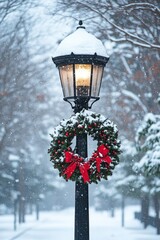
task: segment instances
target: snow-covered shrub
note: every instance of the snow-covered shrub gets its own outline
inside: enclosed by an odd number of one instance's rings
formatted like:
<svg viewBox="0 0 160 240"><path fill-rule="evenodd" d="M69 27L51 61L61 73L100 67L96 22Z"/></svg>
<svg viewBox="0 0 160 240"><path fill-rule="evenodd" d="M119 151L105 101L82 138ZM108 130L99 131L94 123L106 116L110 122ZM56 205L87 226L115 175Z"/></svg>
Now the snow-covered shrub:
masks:
<svg viewBox="0 0 160 240"><path fill-rule="evenodd" d="M140 161L136 163L134 169L138 172L140 172L148 176L148 175L153 176L151 175L160 176L160 115L155 115L151 113L147 113L149 114L146 114L142 123L138 130L137 135L137 144L139 151L140 151L144 154Z"/></svg>

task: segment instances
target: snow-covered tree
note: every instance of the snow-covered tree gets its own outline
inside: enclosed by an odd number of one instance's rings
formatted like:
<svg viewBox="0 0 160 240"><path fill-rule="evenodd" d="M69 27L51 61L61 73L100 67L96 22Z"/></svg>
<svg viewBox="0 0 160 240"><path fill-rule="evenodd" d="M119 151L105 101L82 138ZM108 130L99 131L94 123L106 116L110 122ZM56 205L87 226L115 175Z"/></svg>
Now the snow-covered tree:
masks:
<svg viewBox="0 0 160 240"><path fill-rule="evenodd" d="M142 157L139 162L137 162L134 166L134 168L135 172L139 174L138 181L141 182L141 191L144 199L147 199L150 195L152 198L154 203L157 220L159 217L159 211L160 183L160 130L160 115L158 114L149 113L145 115L141 125L140 126L137 133L137 146L142 155ZM159 228L158 228L157 229L158 234L160 230ZM148 206L149 208L149 204L148 202Z"/></svg>
<svg viewBox="0 0 160 240"><path fill-rule="evenodd" d="M136 162L135 168L142 173L147 176L160 176L160 115L156 115L151 113L147 113L149 114L146 114L142 123L138 130L137 142L139 149L139 151L143 151L144 155L141 160L137 164Z"/></svg>
<svg viewBox="0 0 160 240"><path fill-rule="evenodd" d="M109 180L109 181L101 186L96 191L96 199L98 199L98 203L101 204L99 203L105 202L107 207L113 211L115 207L121 207L122 211L122 226L124 226L125 218L125 205L127 198L138 199L140 198L140 192L139 187L137 184L137 178L136 174L132 169L134 164L137 160L137 153L135 145L135 143L128 140L124 138L123 140L122 138L122 153L120 157L120 163L115 170L112 177Z"/></svg>
<svg viewBox="0 0 160 240"><path fill-rule="evenodd" d="M1 46L0 51L1 56L0 63L0 146L0 203L6 204L8 207L12 207L17 192L17 197L25 199L27 204L34 202L39 199L40 194L46 195L47 191L54 192L55 187L50 179L53 177L53 183L56 175L51 171L52 167L49 163L49 158L47 152L49 145L49 133L48 129L55 126L61 118L63 111L59 111L60 105L62 110L63 109L58 92L59 91L56 85L52 89L48 82L53 80L51 55L46 46L42 47L41 37L35 29L37 22L35 16L32 11L36 11L34 7L36 1L32 3L31 1L9 1L1 1L0 6L0 27L1 37L0 42ZM16 169L12 160L13 156L19 162ZM37 162L39 162L39 166L37 168ZM40 175L35 174L39 171ZM15 186L17 189L15 193Z"/></svg>
<svg viewBox="0 0 160 240"><path fill-rule="evenodd" d="M119 174L116 174L116 186L117 190L124 198L131 197L138 197L138 194L136 189L135 188L134 184L136 181L136 177L135 173L132 169L133 166L137 159L137 152L135 147L135 143L130 141L126 139L122 139L122 146L121 163L117 168L117 170Z"/></svg>
<svg viewBox="0 0 160 240"><path fill-rule="evenodd" d="M98 189L97 187L94 193L95 201L95 208L98 210L106 210L110 212L112 217L114 217L115 212L115 208L118 207L121 200L121 198L120 194L118 194L116 187L116 179L113 177L116 175L113 175L111 179L110 177L107 182L102 181L99 185Z"/></svg>

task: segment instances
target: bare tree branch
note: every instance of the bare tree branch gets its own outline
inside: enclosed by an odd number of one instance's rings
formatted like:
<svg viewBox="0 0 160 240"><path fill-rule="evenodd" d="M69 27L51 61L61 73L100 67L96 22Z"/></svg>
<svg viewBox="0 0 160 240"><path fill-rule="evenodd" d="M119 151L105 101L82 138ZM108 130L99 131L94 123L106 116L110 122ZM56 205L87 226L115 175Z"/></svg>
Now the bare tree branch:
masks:
<svg viewBox="0 0 160 240"><path fill-rule="evenodd" d="M128 41L137 45L139 45L143 47L151 48L160 49L160 45L155 44L151 43L140 37L135 34L132 34L127 31L113 22L114 21L109 20L109 18L105 17L101 12L94 8L90 5L77 1L78 4L80 4L85 7L96 13L98 15L103 19L106 21L115 28L121 33L123 33L125 35L125 39ZM132 40L135 39L136 41Z"/></svg>
<svg viewBox="0 0 160 240"><path fill-rule="evenodd" d="M120 8L120 9L124 9L130 12L132 11L139 10L148 10L153 12L157 14L158 15L160 15L160 8L159 8L156 6L152 4L148 3L132 3L125 5Z"/></svg>

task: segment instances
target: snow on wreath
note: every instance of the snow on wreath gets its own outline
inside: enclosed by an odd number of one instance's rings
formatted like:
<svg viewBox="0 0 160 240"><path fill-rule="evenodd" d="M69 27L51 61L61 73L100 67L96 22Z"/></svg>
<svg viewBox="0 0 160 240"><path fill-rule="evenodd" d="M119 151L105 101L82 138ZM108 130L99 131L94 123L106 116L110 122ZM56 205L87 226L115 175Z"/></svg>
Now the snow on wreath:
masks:
<svg viewBox="0 0 160 240"><path fill-rule="evenodd" d="M77 113L70 118L71 119L61 121L59 126L56 127L53 134L51 134L52 139L50 145L50 149L47 151L50 155L50 159L53 164L54 168L59 169L59 175L63 177L66 181L69 179L73 181L77 181L87 183L97 183L102 179L107 180L108 176L112 175L112 171L119 162L119 154L121 153L120 146L120 142L118 139L118 131L117 127L113 122L101 115L87 110L83 110L79 113ZM97 149L93 153L90 158L85 158L75 153L76 149L72 150L71 146L73 138L76 136L85 133L90 135L93 139L97 141Z"/></svg>

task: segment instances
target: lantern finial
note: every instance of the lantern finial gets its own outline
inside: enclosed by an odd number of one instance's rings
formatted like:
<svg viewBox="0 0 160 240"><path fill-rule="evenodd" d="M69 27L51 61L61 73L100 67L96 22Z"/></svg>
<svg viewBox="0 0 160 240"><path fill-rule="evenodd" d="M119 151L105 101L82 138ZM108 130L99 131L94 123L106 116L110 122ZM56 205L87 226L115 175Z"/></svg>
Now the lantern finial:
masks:
<svg viewBox="0 0 160 240"><path fill-rule="evenodd" d="M83 21L81 20L79 20L79 27L78 25L77 29L81 28L85 29L84 25L83 27L82 24L83 26Z"/></svg>

